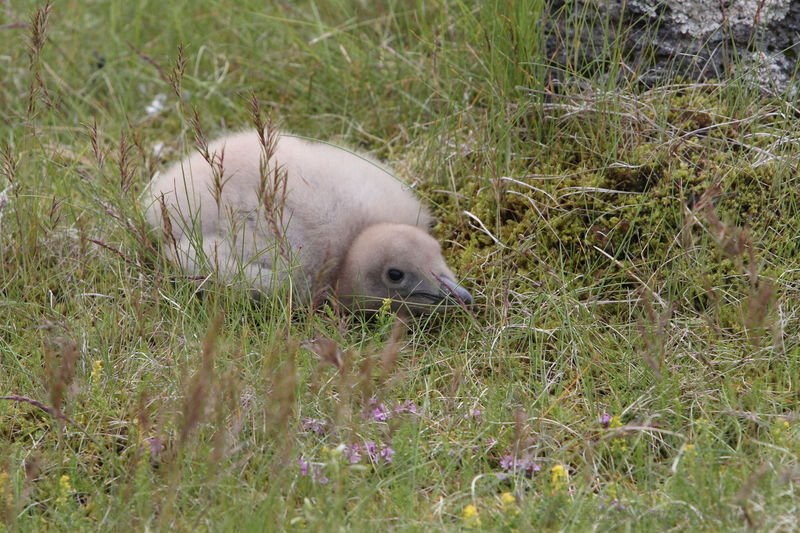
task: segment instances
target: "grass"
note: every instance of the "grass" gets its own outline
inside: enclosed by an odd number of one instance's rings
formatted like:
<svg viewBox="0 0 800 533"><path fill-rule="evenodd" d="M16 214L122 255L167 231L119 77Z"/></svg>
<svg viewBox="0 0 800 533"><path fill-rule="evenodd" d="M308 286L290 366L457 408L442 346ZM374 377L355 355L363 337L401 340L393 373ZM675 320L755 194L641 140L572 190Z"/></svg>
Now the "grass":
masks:
<svg viewBox="0 0 800 533"><path fill-rule="evenodd" d="M83 2L68 0L52 5L32 1L6 5L0 29L5 46L0 59L0 191L0 413L0 519L7 530L410 530L795 530L799 511L800 249L796 140L800 116L790 97L754 87L746 73L723 81L665 80L659 84L642 83L648 60L627 55L618 36L588 51L570 38L593 25L609 26L600 14L560 8L567 28L553 29L539 20L555 17L542 2L397 1ZM203 291L164 260L157 237L145 226L137 196L155 171L195 147L198 130L208 137L253 124L252 96L283 129L368 150L393 165L433 207L449 261L479 300L474 314L458 313L423 320L407 333L386 313L371 321L288 306L285 300L257 303L233 288L208 283ZM552 58L543 45L550 37L559 52Z"/></svg>

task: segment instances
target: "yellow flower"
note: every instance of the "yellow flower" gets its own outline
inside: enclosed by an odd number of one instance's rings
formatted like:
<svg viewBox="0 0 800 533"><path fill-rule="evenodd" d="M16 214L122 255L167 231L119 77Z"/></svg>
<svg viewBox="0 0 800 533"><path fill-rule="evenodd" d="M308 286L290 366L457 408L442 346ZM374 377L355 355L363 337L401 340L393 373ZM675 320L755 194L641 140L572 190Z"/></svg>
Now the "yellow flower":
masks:
<svg viewBox="0 0 800 533"><path fill-rule="evenodd" d="M384 316L388 315L391 311L391 306L392 302L391 298L384 298L382 302L382 304L379 310L379 314L380 316Z"/></svg>
<svg viewBox="0 0 800 533"><path fill-rule="evenodd" d="M568 473L564 466L560 464L555 464L551 469L551 487L554 493L562 491L565 487L568 480Z"/></svg>
<svg viewBox="0 0 800 533"><path fill-rule="evenodd" d="M612 439L612 450L623 452L627 451L627 445L625 444L625 440L621 438L614 438L616 439Z"/></svg>
<svg viewBox="0 0 800 533"><path fill-rule="evenodd" d="M772 434L774 435L777 444L783 444L786 439L786 433L791 428L790 424L788 420L782 418L778 418L775 425L772 430Z"/></svg>
<svg viewBox="0 0 800 533"><path fill-rule="evenodd" d="M99 382L101 375L103 364L101 360L95 360L92 366L91 379L92 382L96 387Z"/></svg>
<svg viewBox="0 0 800 533"><path fill-rule="evenodd" d="M683 450L684 448L684 454L688 456L691 455L695 455L696 453L696 446L693 444L685 444Z"/></svg>
<svg viewBox="0 0 800 533"><path fill-rule="evenodd" d="M464 519L470 519L475 517L478 516L478 512L476 507L474 505L470 504L465 507L463 511L463 515Z"/></svg>
<svg viewBox="0 0 800 533"><path fill-rule="evenodd" d="M516 498L509 492L503 492L500 496L500 498L504 505L507 505L512 504L516 502Z"/></svg>
<svg viewBox="0 0 800 533"><path fill-rule="evenodd" d="M59 495L57 498L57 503L63 503L66 501L68 494L72 491L72 487L70 481L70 477L65 474L60 477L59 484Z"/></svg>
<svg viewBox="0 0 800 533"><path fill-rule="evenodd" d="M516 504L516 498L509 492L503 492L500 496L501 503L500 510L507 515L512 517L518 515L520 511Z"/></svg>
<svg viewBox="0 0 800 533"><path fill-rule="evenodd" d="M462 512L464 522L467 527L479 527L481 524L478 511L475 505L471 504L465 506Z"/></svg>
<svg viewBox="0 0 800 533"><path fill-rule="evenodd" d="M613 438L611 447L612 451L626 452L627 448L624 438ZM621 428L623 425L621 421L620 416L616 415L610 418L608 427L611 429Z"/></svg>

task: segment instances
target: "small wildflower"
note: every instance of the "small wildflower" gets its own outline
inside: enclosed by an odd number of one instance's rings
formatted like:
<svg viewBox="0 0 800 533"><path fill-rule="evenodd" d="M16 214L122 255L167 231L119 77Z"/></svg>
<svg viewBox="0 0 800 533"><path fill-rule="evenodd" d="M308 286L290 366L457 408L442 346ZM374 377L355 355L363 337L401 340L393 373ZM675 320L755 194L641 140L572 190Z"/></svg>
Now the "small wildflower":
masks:
<svg viewBox="0 0 800 533"><path fill-rule="evenodd" d="M612 450L614 450L620 452L626 452L628 448L626 443L624 439L620 438L616 438L612 440Z"/></svg>
<svg viewBox="0 0 800 533"><path fill-rule="evenodd" d="M608 428L611 420L611 416L607 413L603 413L603 414L600 419L600 423L604 428Z"/></svg>
<svg viewBox="0 0 800 533"><path fill-rule="evenodd" d="M468 419L466 420L472 419L478 421L482 420L481 419L483 414L482 411L475 409L476 410L472 410L464 415L464 419Z"/></svg>
<svg viewBox="0 0 800 533"><path fill-rule="evenodd" d="M395 452L390 446L382 446L380 454L381 458L387 463L392 463Z"/></svg>
<svg viewBox="0 0 800 533"><path fill-rule="evenodd" d="M378 312L379 316L384 316L388 315L391 311L391 306L392 302L391 298L384 298L382 302L382 304Z"/></svg>
<svg viewBox="0 0 800 533"><path fill-rule="evenodd" d="M541 470L541 467L537 464L533 464L526 467L526 473L527 477L531 477L531 476L533 472L537 472Z"/></svg>
<svg viewBox="0 0 800 533"><path fill-rule="evenodd" d="M59 494L56 501L60 504L64 503L72 489L69 476L65 474L60 477L59 482Z"/></svg>
<svg viewBox="0 0 800 533"><path fill-rule="evenodd" d="M625 505L620 502L617 498L614 498L610 503L610 507L613 509L620 510L624 510L626 509Z"/></svg>
<svg viewBox="0 0 800 533"><path fill-rule="evenodd" d="M393 410L395 414L400 414L405 412L413 414L418 414L418 409L414 402L410 400L408 400L398 405Z"/></svg>
<svg viewBox="0 0 800 533"><path fill-rule="evenodd" d="M462 512L463 519L466 526L472 528L476 528L481 526L481 522L478 511L475 505L471 504L465 506Z"/></svg>
<svg viewBox="0 0 800 533"><path fill-rule="evenodd" d="M151 437L145 439L150 451L151 457L156 458L164 449L164 445L160 438L155 437Z"/></svg>
<svg viewBox="0 0 800 533"><path fill-rule="evenodd" d="M345 451L345 457L347 461L351 464L356 464L360 462L362 457L360 451L361 447L356 443L347 447Z"/></svg>
<svg viewBox="0 0 800 533"><path fill-rule="evenodd" d="M373 459L377 457L378 449L376 445L373 441L366 441L364 445L364 448L367 452L371 459Z"/></svg>
<svg viewBox="0 0 800 533"><path fill-rule="evenodd" d="M503 492L500 496L501 502L505 505L507 505L512 504L516 502L516 498L509 492Z"/></svg>
<svg viewBox="0 0 800 533"><path fill-rule="evenodd" d="M620 437L612 439L611 449L614 451L623 452L627 451L627 445L623 438ZM623 425L621 421L620 416L616 415L609 418L606 427L610 429L614 429L622 427Z"/></svg>
<svg viewBox="0 0 800 533"><path fill-rule="evenodd" d="M386 408L384 404L380 403L372 411L372 416L374 420L379 422L383 422L387 420L389 416L388 410Z"/></svg>
<svg viewBox="0 0 800 533"><path fill-rule="evenodd" d="M301 458L297 461L300 468L300 475L304 477L308 477L310 476L313 483L318 483L324 485L328 483L329 479L323 474L321 466L316 464L313 464Z"/></svg>
<svg viewBox="0 0 800 533"><path fill-rule="evenodd" d="M91 373L90 378L95 387L99 384L99 383L103 366L102 360L95 360L92 365L92 369Z"/></svg>
<svg viewBox="0 0 800 533"><path fill-rule="evenodd" d="M777 444L783 444L786 439L790 429L792 428L788 420L781 418L779 418L776 422L772 430L773 435Z"/></svg>
<svg viewBox="0 0 800 533"><path fill-rule="evenodd" d="M501 503L500 510L508 516L515 516L521 513L516 503L516 498L509 492L503 492L500 496Z"/></svg>
<svg viewBox="0 0 800 533"><path fill-rule="evenodd" d="M368 400L369 412L364 411L363 418L372 418L374 421L381 422L387 421L390 417L392 413L383 403L379 403L376 398L373 397Z"/></svg>
<svg viewBox="0 0 800 533"><path fill-rule="evenodd" d="M566 486L568 479L568 474L564 466L560 464L555 464L551 469L551 487L553 492L555 493L563 491Z"/></svg>
<svg viewBox="0 0 800 533"><path fill-rule="evenodd" d="M325 430L326 423L325 421L313 418L304 418L301 422L301 430L304 432L308 433L308 432L320 435L324 434Z"/></svg>
<svg viewBox="0 0 800 533"><path fill-rule="evenodd" d="M514 458L510 455L505 455L500 461L500 467L505 470L511 470L514 465Z"/></svg>
<svg viewBox="0 0 800 533"><path fill-rule="evenodd" d="M683 448L684 454L687 456L692 456L696 455L696 448L695 444L685 444Z"/></svg>
<svg viewBox="0 0 800 533"><path fill-rule="evenodd" d="M351 463L359 462L363 452L368 458L371 463L376 464L383 462L388 464L393 462L393 458L395 451L391 446L384 444L379 445L372 441L366 441L363 446L354 445L349 449L347 456Z"/></svg>
<svg viewBox="0 0 800 533"><path fill-rule="evenodd" d="M541 470L540 466L529 458L518 459L511 455L506 455L500 460L499 464L502 469L507 471L512 474L518 473L522 472L527 478L531 478L534 472L537 472Z"/></svg>

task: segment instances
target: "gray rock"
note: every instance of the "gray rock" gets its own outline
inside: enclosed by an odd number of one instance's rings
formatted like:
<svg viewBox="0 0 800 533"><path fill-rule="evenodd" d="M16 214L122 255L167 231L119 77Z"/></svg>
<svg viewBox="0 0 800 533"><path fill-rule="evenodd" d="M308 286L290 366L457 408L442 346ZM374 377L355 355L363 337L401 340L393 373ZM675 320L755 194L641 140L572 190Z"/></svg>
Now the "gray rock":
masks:
<svg viewBox="0 0 800 533"><path fill-rule="evenodd" d="M554 6L555 18L565 37L580 31L582 41L590 40L596 47L609 37L620 37L626 52L639 65L646 65L649 70L644 73L644 82L675 72L700 80L738 75L749 77L765 89L782 91L793 88L793 76L798 65L797 46L800 39L800 1L782 0L697 0L691 1L669 0L665 1L647 0L582 0L568 8L559 1ZM623 35L606 35L602 24L588 23L588 31L570 23L565 13L597 12L598 20L607 20L607 28L621 28ZM549 42L550 46L558 60L558 43Z"/></svg>

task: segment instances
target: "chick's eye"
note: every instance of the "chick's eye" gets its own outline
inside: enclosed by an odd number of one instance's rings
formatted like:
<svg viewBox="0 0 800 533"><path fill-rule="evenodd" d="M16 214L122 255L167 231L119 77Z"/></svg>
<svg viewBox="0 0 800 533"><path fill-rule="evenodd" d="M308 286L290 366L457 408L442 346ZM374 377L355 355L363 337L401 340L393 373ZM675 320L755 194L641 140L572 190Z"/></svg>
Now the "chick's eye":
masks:
<svg viewBox="0 0 800 533"><path fill-rule="evenodd" d="M401 271L397 269L389 269L387 272L387 277L393 282L399 282L404 278L405 274Z"/></svg>

